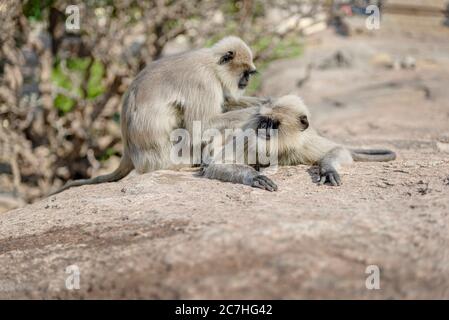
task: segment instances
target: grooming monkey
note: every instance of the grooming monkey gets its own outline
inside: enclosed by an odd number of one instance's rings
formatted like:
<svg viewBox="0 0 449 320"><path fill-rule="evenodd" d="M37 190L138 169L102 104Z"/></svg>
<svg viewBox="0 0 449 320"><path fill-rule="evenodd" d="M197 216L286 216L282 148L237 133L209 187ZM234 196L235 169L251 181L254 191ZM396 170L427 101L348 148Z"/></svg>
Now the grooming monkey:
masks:
<svg viewBox="0 0 449 320"><path fill-rule="evenodd" d="M144 173L155 170L172 168L170 153L173 143L170 139L170 133L177 128L185 128L192 134L193 121L201 121L202 130L212 127L217 128L227 127L234 119L223 115L223 111L234 109L244 106L255 105L264 102L263 99L242 96L250 78L256 71L251 50L240 38L231 36L223 39L210 48L204 48L165 58L152 62L137 75L125 94L121 114L121 129L124 147L123 154L119 167L113 173L88 179L69 182L55 194L74 186L116 181L122 179L135 168L138 173ZM200 163L202 159L193 159L193 163Z"/></svg>
<svg viewBox="0 0 449 320"><path fill-rule="evenodd" d="M328 182L333 186L341 186L341 179L338 172L341 165L350 164L354 161L393 161L397 155L391 150L357 149L350 149L329 140L319 135L310 125L310 113L300 97L289 95L273 100L270 104L229 112L228 116L235 112L236 123L247 122L243 125L244 129L250 128L258 132L258 139L263 139L269 141L274 131L277 130L278 165L294 165L303 164L319 166L320 177L319 184ZM236 183L240 183L272 191L278 190L276 184L257 170L258 164L250 165L243 163L226 163L212 160L209 164L203 166L201 174L207 178ZM245 153L255 149L248 145ZM219 152L218 157L223 156Z"/></svg>

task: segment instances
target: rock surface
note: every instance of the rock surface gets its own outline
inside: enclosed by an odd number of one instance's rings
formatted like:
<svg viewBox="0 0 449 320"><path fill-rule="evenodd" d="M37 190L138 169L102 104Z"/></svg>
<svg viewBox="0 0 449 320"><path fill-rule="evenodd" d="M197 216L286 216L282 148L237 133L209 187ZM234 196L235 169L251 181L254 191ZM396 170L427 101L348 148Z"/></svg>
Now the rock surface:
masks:
<svg viewBox="0 0 449 320"><path fill-rule="evenodd" d="M343 39L327 32L310 38L305 57L276 63L265 74L263 94L277 95L292 92L302 95L312 111L320 132L338 141L352 146L393 148L398 154L398 160L388 163L358 163L342 171L343 185L338 188L316 185L316 169L305 166L283 167L269 176L279 184L279 192L270 193L244 186L200 179L190 172L159 171L139 176L133 174L120 182L76 188L26 207L0 214L0 298L262 298L449 298L449 154L444 146L449 143L449 55L448 30L429 20L412 30L406 29L407 22L386 16L380 31ZM347 50L353 58L351 66L314 69L309 79L299 89L296 85L309 58L316 62L339 51ZM389 69L373 62L376 55L403 56L407 54L416 58L416 69ZM380 267L380 290L368 290L365 285L369 264ZM80 290L68 290L66 267L76 265L80 273Z"/></svg>

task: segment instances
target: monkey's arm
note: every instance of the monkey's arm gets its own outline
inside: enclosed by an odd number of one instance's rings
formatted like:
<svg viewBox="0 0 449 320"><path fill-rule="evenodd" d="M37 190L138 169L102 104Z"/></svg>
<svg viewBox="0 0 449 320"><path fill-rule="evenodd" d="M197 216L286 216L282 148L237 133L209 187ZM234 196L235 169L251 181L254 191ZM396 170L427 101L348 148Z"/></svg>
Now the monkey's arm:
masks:
<svg viewBox="0 0 449 320"><path fill-rule="evenodd" d="M243 96L237 99L234 98L230 96L226 96L225 99L224 108L224 112L226 112L240 109L244 108L260 106L271 102L271 98L264 98L247 96Z"/></svg>
<svg viewBox="0 0 449 320"><path fill-rule="evenodd" d="M219 130L226 129L231 129L240 128L258 111L258 107L249 107L243 109L235 110L223 113L215 116L209 121L208 128L214 128Z"/></svg>
<svg viewBox="0 0 449 320"><path fill-rule="evenodd" d="M348 164L352 162L352 158L351 154L348 149L340 146L334 148L325 154L318 162L320 170L320 177L319 184L323 184L329 182L333 186L341 186L341 179L338 172L340 166L344 164Z"/></svg>
<svg viewBox="0 0 449 320"><path fill-rule="evenodd" d="M341 165L352 163L354 161L390 161L395 159L396 155L393 151L380 149L370 149L366 150L360 149L350 149L340 146L334 148L324 155L324 157L320 159L319 163L320 169L320 184L327 182L331 183L333 186L337 186L341 185L341 180L337 171Z"/></svg>
<svg viewBox="0 0 449 320"><path fill-rule="evenodd" d="M299 147L300 163L304 164L317 165L319 166L319 176L320 174L319 184L323 184L327 182L334 186L341 185L341 180L338 171L341 165L352 163L352 157L350 151L344 147L319 135L312 127L303 132L300 139L301 143Z"/></svg>
<svg viewBox="0 0 449 320"><path fill-rule="evenodd" d="M259 188L270 191L275 191L279 188L272 180L265 176L261 174L253 168L247 165L241 164L218 164L212 163L208 165L203 167L200 174L205 177L211 179L216 179L222 181L248 185L254 187Z"/></svg>
<svg viewBox="0 0 449 320"><path fill-rule="evenodd" d="M209 179L215 179L225 182L229 182L243 184L258 188L264 189L270 191L277 191L277 185L267 177L261 174L251 166L247 164L248 159L245 156L244 159L239 159L239 155L237 154L226 152L226 150L234 150L234 143L238 137L232 136L227 139L224 145L220 142L221 138L217 141L213 140L206 144L203 150L203 163L201 168L200 175ZM247 150L250 148L247 143L244 148L244 155L252 151ZM219 145L214 144L218 141Z"/></svg>

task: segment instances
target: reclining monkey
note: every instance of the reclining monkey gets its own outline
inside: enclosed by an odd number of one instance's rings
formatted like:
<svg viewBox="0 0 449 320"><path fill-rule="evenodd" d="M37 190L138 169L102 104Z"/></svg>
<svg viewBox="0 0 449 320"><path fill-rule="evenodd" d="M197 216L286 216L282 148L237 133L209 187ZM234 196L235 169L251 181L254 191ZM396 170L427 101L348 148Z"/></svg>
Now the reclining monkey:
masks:
<svg viewBox="0 0 449 320"><path fill-rule="evenodd" d="M259 139L270 140L273 130L277 130L278 158L278 165L294 165L303 164L319 166L320 174L320 185L328 182L333 186L341 186L341 179L338 172L341 165L350 164L354 161L393 161L397 155L391 150L359 149L350 149L329 140L319 135L310 125L310 113L300 97L289 95L274 100L266 105L228 112L228 117L234 114L235 123L244 122L243 129L250 128L258 132ZM220 163L216 158L202 167L201 175L207 178L236 183L244 184L270 191L278 190L276 184L257 170L257 163L251 166L245 163ZM249 152L250 146L244 152ZM217 153L221 158L221 152Z"/></svg>

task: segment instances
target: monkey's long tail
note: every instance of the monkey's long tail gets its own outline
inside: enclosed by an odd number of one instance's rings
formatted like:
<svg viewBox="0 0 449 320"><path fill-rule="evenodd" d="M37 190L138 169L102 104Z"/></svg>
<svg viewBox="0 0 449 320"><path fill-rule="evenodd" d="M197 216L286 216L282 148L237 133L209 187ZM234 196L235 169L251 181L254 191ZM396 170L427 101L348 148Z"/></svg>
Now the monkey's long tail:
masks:
<svg viewBox="0 0 449 320"><path fill-rule="evenodd" d="M120 180L126 176L132 171L134 167L132 162L126 151L121 160L118 168L112 173L100 176L90 179L82 179L68 182L61 188L55 192L52 193L48 196L54 195L61 192L66 190L72 187L84 185L97 184L107 182L112 182Z"/></svg>
<svg viewBox="0 0 449 320"><path fill-rule="evenodd" d="M352 157L354 161L371 162L382 162L391 161L396 159L396 153L390 150L386 149L350 149Z"/></svg>

